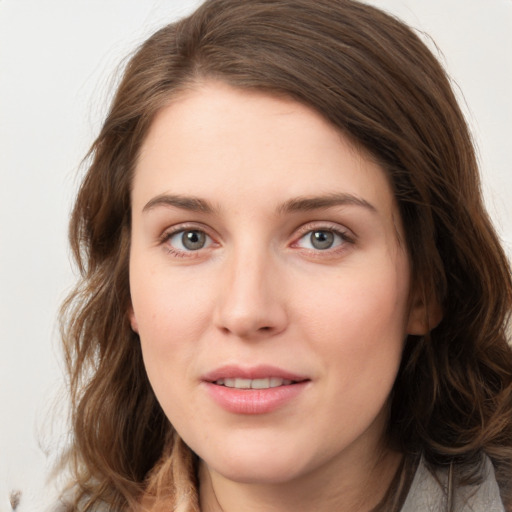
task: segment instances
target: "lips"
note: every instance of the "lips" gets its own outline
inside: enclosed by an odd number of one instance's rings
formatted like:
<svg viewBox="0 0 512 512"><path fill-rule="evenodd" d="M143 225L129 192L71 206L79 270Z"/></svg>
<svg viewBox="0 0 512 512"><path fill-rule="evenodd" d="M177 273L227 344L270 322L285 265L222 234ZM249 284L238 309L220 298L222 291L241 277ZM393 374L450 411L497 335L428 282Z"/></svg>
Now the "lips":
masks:
<svg viewBox="0 0 512 512"><path fill-rule="evenodd" d="M255 381L269 379L275 379L272 381L276 383L276 379L282 379L283 381L300 382L309 379L305 376L293 373L275 366L265 365L261 365L253 367L247 367L231 365L227 365L214 370L204 375L202 380L212 383L219 383L219 385L224 385L231 380L250 381ZM234 387L230 385L228 387Z"/></svg>
<svg viewBox="0 0 512 512"><path fill-rule="evenodd" d="M292 373L282 369L270 366L261 366L249 368L244 368L236 366L225 366L205 375L202 380L211 398L226 411L237 414L263 414L272 412L293 401L306 389L310 379L304 376Z"/></svg>

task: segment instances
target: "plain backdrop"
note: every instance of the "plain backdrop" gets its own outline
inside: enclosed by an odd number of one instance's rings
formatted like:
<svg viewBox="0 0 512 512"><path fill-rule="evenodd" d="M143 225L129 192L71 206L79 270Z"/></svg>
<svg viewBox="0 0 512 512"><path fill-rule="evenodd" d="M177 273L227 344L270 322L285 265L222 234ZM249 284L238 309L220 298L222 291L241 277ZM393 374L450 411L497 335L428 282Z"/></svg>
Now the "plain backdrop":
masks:
<svg viewBox="0 0 512 512"><path fill-rule="evenodd" d="M80 163L99 128L106 111L120 61L158 27L191 11L197 0L0 0L0 481L0 512L7 510L7 489L32 487L66 438L67 432L64 421L66 406L56 317L59 305L74 281L66 237L68 217L81 172ZM429 37L422 36L444 64L452 77L478 147L486 202L509 254L512 254L512 58L512 0L372 0L374 4L395 14Z"/></svg>

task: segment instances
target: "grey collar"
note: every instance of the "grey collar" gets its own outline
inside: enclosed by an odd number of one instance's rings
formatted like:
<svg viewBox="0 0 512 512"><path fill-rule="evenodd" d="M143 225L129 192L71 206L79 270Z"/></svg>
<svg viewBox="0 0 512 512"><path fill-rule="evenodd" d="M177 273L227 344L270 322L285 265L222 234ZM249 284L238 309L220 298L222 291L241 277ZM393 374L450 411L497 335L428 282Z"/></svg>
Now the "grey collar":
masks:
<svg viewBox="0 0 512 512"><path fill-rule="evenodd" d="M505 512L504 506L501 500L499 489L492 464L489 458L485 458L483 469L484 473L484 481L479 486L468 486L451 489L452 481L452 476L449 469L437 469L435 475L430 472L422 456L409 492L400 512Z"/></svg>

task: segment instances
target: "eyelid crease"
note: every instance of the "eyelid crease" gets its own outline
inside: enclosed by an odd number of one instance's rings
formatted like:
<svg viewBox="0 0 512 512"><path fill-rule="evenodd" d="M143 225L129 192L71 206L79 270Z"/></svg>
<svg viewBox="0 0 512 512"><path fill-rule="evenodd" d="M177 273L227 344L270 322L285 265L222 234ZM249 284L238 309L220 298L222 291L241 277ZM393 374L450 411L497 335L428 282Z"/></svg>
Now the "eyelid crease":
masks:
<svg viewBox="0 0 512 512"><path fill-rule="evenodd" d="M348 228L333 221L329 221L313 220L298 227L295 231L289 247L305 251L311 253L318 253L317 257L326 257L330 254L332 256L336 253L344 252L346 250L345 246L355 244L358 237ZM174 257L185 258L200 258L204 251L220 246L215 236L211 234L211 230L208 226L201 223L188 221L171 226L164 230L158 238L158 245L164 246L165 250ZM186 231L195 231L202 232L210 241L208 246L199 248L196 250L185 250L175 247L169 243L170 239L180 233L188 232ZM340 243L331 248L322 249L302 247L299 242L306 236L316 231L324 231L333 233L341 239Z"/></svg>
<svg viewBox="0 0 512 512"><path fill-rule="evenodd" d="M197 225L192 226L188 226L181 224L165 230L159 238L158 245L163 247L167 253L172 255L172 257L193 259L202 257L205 251L218 244L212 236L204 229L198 228ZM199 248L196 250L189 250L177 248L170 243L170 240L175 236L181 233L189 232L192 231L202 232L209 240L209 242L207 246Z"/></svg>
<svg viewBox="0 0 512 512"><path fill-rule="evenodd" d="M308 233L316 231L328 231L332 232L341 236L345 239L349 241L355 242L358 237L353 231L348 228L344 226L334 222L324 221L311 221L300 226L296 231L299 236L299 238L302 237Z"/></svg>
<svg viewBox="0 0 512 512"><path fill-rule="evenodd" d="M195 231L202 232L214 241L214 237L210 234L210 230L206 228L206 226L196 223L186 223L181 223L163 230L162 234L157 238L163 243L171 237L181 232L191 231Z"/></svg>
<svg viewBox="0 0 512 512"><path fill-rule="evenodd" d="M315 232L328 232L332 233L337 236L341 239L343 243L347 243L351 244L355 243L355 240L347 235L345 232L333 229L314 229L307 231L302 234L293 242L292 247L296 246L298 247L299 242L305 238L306 236L311 234ZM327 249L321 252L326 252L330 249Z"/></svg>
<svg viewBox="0 0 512 512"><path fill-rule="evenodd" d="M319 221L311 221L304 224L295 230L295 240L302 237L309 232L318 231L329 231L337 234L351 241L355 241L357 237L350 229L333 222ZM198 231L202 232L213 240L216 238L210 233L211 230L206 226L201 223L191 222L184 222L163 230L162 234L158 238L158 240L163 243L171 237L178 233L186 231Z"/></svg>

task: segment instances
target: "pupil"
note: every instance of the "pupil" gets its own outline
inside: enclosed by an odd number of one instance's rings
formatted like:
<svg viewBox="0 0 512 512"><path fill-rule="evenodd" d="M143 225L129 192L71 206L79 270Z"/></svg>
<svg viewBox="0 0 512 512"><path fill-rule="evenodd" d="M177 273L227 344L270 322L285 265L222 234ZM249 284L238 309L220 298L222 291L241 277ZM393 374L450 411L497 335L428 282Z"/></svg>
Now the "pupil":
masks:
<svg viewBox="0 0 512 512"><path fill-rule="evenodd" d="M324 231L316 231L312 233L310 238L312 246L317 249L326 249L330 248L333 244L334 240L334 235L332 232Z"/></svg>
<svg viewBox="0 0 512 512"><path fill-rule="evenodd" d="M197 250L202 248L205 244L205 234L199 231L185 231L182 236L182 242L184 247L190 250Z"/></svg>

